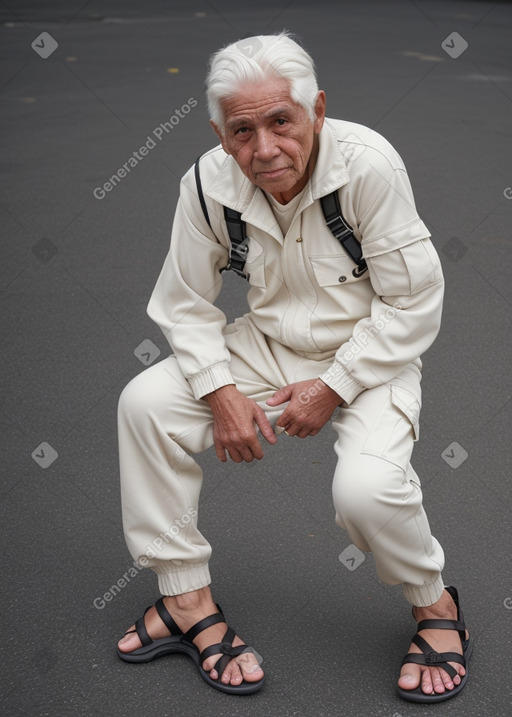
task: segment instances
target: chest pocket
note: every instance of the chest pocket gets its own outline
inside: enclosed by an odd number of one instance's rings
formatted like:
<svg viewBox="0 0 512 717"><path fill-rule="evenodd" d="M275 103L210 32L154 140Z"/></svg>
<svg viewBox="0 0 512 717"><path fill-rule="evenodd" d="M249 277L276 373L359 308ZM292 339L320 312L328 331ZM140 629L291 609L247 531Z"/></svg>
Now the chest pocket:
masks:
<svg viewBox="0 0 512 717"><path fill-rule="evenodd" d="M356 265L352 259L345 254L326 255L312 255L308 257L316 279L320 287L329 287L338 285L353 284L357 282L363 281L368 278L368 271L358 277L353 274Z"/></svg>

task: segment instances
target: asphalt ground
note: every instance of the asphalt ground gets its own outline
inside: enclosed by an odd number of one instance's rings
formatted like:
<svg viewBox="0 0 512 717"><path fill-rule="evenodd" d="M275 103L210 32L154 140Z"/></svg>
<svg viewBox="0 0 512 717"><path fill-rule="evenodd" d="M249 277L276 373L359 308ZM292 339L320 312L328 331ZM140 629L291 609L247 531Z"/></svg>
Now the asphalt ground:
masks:
<svg viewBox="0 0 512 717"><path fill-rule="evenodd" d="M294 0L204 1L11 2L0 2L1 198L1 466L2 713L8 717L88 715L329 717L506 716L512 715L510 677L512 606L510 444L512 141L511 5L497 2L396 0L331 2ZM114 653L117 639L157 596L155 576L143 570L134 576L121 525L115 417L118 395L130 378L170 352L166 340L144 311L166 253L180 178L198 155L217 142L209 127L203 91L207 60L212 51L240 37L284 28L299 34L317 62L320 81L328 96L328 115L367 124L389 138L406 161L419 209L442 259L447 285L442 333L424 358L422 435L413 455L432 529L446 551L445 581L458 587L475 646L468 685L458 698L434 707L404 703L395 693L395 680L415 626L400 589L379 583L370 554L358 565L339 558L352 542L335 524L329 486L334 463L331 429L305 441L281 438L257 464L223 466L210 450L198 458L206 471L199 525L214 547L212 565L214 595L231 622L262 656L268 680L262 692L244 699L210 690L185 657L167 657L145 665L123 664ZM228 275L219 302L230 319L245 310L244 281ZM156 143L111 191L98 191L150 138ZM167 121L173 129L154 134Z"/></svg>

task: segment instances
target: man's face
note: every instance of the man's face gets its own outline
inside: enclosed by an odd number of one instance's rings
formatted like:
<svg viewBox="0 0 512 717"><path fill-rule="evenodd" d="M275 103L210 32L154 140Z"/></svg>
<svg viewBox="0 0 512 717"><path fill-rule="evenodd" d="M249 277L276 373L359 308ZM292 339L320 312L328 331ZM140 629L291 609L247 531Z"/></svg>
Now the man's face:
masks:
<svg viewBox="0 0 512 717"><path fill-rule="evenodd" d="M318 135L322 127L325 114L325 93L320 91L316 101L314 121L309 120L306 109L291 99L288 82L282 78L274 78L261 83L248 85L240 89L235 96L222 102L225 121L223 129L212 123L225 151L233 157L244 174L257 186L270 193L281 203L286 203L302 190L312 173L318 150Z"/></svg>

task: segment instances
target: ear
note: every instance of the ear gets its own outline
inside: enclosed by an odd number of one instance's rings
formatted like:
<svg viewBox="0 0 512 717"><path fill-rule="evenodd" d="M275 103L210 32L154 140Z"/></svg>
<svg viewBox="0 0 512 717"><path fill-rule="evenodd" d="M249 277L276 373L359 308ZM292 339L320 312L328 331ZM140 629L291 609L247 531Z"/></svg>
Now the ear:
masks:
<svg viewBox="0 0 512 717"><path fill-rule="evenodd" d="M211 120L210 119L210 124L212 127L215 133L219 139L224 150L227 154L230 154L230 151L228 150L224 135L221 129L216 123Z"/></svg>
<svg viewBox="0 0 512 717"><path fill-rule="evenodd" d="M325 117L326 107L326 96L324 91L320 90L317 96L314 109L315 115L314 126L315 134L319 134L323 126L324 121Z"/></svg>

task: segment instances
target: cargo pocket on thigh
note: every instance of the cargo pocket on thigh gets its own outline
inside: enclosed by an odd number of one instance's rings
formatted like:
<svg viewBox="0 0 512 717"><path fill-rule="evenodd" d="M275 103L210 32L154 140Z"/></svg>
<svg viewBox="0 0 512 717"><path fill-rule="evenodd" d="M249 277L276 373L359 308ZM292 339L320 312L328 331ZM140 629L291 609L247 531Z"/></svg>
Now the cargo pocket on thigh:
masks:
<svg viewBox="0 0 512 717"><path fill-rule="evenodd" d="M409 465L414 441L418 439L419 430L418 426L420 405L415 397L402 387L390 386L388 397L378 412L361 450L362 455L371 455L387 461L399 467L405 474Z"/></svg>

